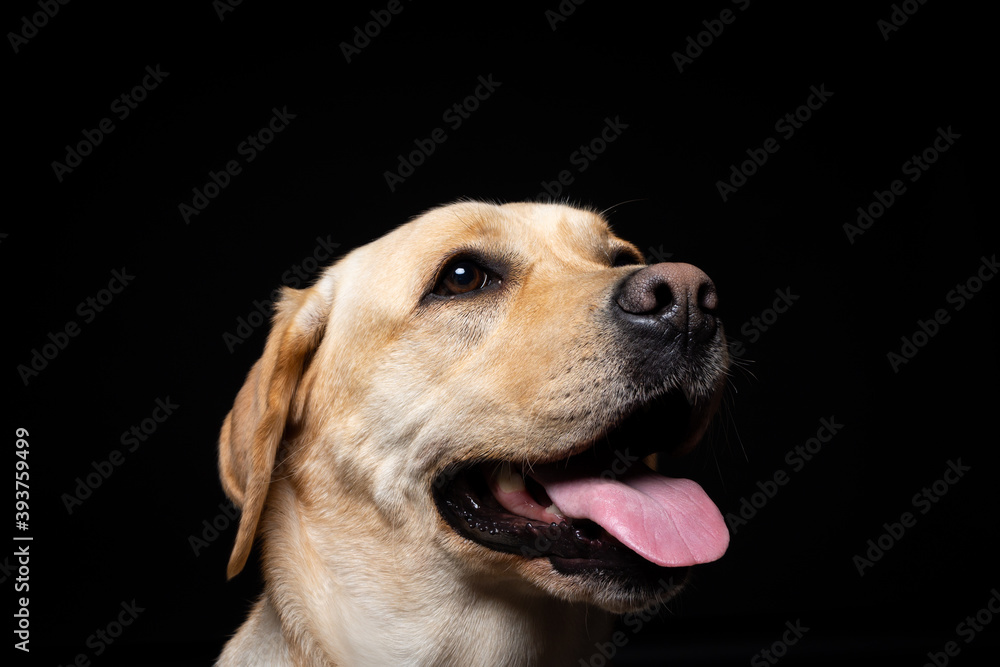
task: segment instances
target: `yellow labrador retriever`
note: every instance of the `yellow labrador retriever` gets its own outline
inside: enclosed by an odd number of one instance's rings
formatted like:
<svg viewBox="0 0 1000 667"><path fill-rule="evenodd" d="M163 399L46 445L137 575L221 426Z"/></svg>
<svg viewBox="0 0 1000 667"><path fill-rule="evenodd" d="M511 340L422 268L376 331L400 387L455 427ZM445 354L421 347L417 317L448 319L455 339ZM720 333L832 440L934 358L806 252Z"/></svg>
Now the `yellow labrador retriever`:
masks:
<svg viewBox="0 0 1000 667"><path fill-rule="evenodd" d="M306 290L284 290L262 358L254 365L221 430L219 459L224 490L243 511L227 574L239 573L259 535L266 590L219 659L218 665L575 665L588 662L616 614L637 609L676 593L689 566L718 559L730 539L722 515L698 484L656 473L644 463L654 451L682 453L698 442L718 401L729 361L713 283L698 268L685 264L645 265L640 251L614 235L600 214L558 204L462 202L431 211L343 257Z"/></svg>

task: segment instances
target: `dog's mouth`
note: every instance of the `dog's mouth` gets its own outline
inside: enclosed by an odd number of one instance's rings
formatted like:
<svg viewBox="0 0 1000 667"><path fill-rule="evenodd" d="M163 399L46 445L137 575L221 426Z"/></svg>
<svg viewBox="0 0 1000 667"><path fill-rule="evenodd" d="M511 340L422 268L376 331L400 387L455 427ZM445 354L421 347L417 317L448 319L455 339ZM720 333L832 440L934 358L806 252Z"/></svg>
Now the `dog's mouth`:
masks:
<svg viewBox="0 0 1000 667"><path fill-rule="evenodd" d="M440 514L459 534L487 548L528 558L548 558L558 571L569 574L602 572L632 577L657 575L661 568L680 568L719 559L728 547L729 534L721 513L701 487L691 480L666 477L647 466L642 459L654 452L678 453L688 451L700 437L712 410L690 405L681 393L672 393L632 412L595 440L583 443L558 460L520 461L471 461L453 464L436 477L434 495Z"/></svg>

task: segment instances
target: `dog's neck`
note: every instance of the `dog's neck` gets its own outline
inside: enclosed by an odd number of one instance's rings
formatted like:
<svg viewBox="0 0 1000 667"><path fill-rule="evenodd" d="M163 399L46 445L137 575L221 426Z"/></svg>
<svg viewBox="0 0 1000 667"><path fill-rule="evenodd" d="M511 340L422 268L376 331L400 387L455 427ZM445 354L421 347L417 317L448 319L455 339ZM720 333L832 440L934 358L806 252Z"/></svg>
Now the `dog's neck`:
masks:
<svg viewBox="0 0 1000 667"><path fill-rule="evenodd" d="M249 665L247 648L254 650L261 664L334 665L393 664L438 665L577 665L590 659L612 628L613 616L593 607L562 601L538 591L522 580L500 582L455 579L443 563L420 562L403 548L393 554L338 551L332 564L321 550L332 545L314 543L315 536L289 529L296 521L281 521L282 512L271 512L272 531L265 527L264 556L270 576L265 593L246 624L228 645L219 665L227 665L227 654L235 658L231 664Z"/></svg>
<svg viewBox="0 0 1000 667"><path fill-rule="evenodd" d="M294 620L284 618L266 593L256 605L250 619L230 642L218 663L220 667L258 665L272 667L283 665L329 666L410 664L415 665L511 666L536 665L573 667L589 663L609 634L612 620L605 612L553 600L500 614L491 605L476 603L465 609L448 612L443 608L419 622L408 616L402 618L389 615L376 623L353 626L345 620L351 612L341 604L336 616L324 620L331 624L340 624L340 633L317 636L292 627Z"/></svg>

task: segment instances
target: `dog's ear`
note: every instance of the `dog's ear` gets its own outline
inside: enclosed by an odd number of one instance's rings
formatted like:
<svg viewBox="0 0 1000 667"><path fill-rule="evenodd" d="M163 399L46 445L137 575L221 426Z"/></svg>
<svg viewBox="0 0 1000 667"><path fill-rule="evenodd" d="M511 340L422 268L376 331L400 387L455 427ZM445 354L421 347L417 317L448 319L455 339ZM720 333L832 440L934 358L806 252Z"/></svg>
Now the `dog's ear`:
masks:
<svg viewBox="0 0 1000 667"><path fill-rule="evenodd" d="M222 426L219 444L220 474L226 495L241 509L241 518L233 551L228 566L227 575L230 579L242 570L251 550L269 487L277 453L289 420L289 411L297 388L308 363L323 337L332 302L333 276L329 273L314 286L304 290L284 289L276 307L271 330L262 357L255 363Z"/></svg>

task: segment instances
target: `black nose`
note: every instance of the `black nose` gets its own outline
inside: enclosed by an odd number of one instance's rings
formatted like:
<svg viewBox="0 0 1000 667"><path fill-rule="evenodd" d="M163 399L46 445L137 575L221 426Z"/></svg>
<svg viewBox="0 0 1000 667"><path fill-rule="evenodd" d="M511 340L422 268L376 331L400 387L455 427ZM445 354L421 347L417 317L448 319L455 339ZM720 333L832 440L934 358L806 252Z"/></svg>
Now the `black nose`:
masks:
<svg viewBox="0 0 1000 667"><path fill-rule="evenodd" d="M693 265L682 263L660 263L637 271L627 278L620 288L616 301L624 317L634 323L658 329L679 343L683 349L702 343L716 334L718 323L715 313L718 301L715 285L705 273Z"/></svg>

